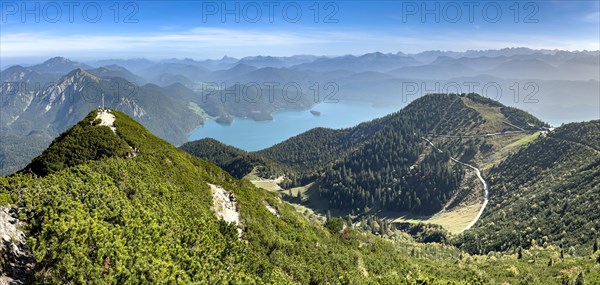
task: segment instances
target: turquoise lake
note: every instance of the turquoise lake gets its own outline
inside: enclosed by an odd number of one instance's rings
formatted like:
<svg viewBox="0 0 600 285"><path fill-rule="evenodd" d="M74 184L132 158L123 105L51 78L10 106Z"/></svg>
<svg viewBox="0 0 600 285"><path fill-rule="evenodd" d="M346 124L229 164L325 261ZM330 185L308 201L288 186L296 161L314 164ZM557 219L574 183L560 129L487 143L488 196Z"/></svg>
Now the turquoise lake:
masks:
<svg viewBox="0 0 600 285"><path fill-rule="evenodd" d="M204 126L196 129L187 137L191 141L206 138L213 138L229 145L248 151L254 151L266 148L306 131L316 127L339 128L351 127L363 122L384 116L399 110L403 106L394 106L376 107L367 102L351 101L341 101L337 103L321 103L310 109L321 112L320 116L315 116L307 110L297 111L299 110L282 111L274 113L272 121L257 122L251 119L235 117L232 125L225 125L219 124L212 120L205 121Z"/></svg>

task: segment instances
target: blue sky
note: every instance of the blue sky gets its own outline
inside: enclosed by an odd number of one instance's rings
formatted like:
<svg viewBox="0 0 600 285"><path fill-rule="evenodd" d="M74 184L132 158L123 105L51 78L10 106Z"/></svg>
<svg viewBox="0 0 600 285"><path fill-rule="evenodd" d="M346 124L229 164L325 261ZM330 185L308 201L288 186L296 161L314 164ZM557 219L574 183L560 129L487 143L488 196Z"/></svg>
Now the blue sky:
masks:
<svg viewBox="0 0 600 285"><path fill-rule="evenodd" d="M374 51L415 53L425 50L452 50L457 51L520 47L574 50L600 50L600 1L490 1L486 2L440 1L327 1L320 2L308 1L285 2L269 1L241 2L183 1L113 1L79 2L75 5L73 1L3 1L0 5L0 55L3 63L14 60L34 60L56 56L63 56L79 60L144 57L154 59L187 57L196 59L219 58L225 55L239 57L254 55L272 55L281 56L299 54L329 55L360 54Z"/></svg>

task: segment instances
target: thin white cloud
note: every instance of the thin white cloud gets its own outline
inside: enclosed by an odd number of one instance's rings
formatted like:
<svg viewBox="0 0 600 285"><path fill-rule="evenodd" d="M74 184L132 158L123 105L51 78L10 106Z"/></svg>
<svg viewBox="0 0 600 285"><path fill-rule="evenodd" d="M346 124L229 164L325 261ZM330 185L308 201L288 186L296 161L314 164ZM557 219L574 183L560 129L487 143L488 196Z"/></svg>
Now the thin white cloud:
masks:
<svg viewBox="0 0 600 285"><path fill-rule="evenodd" d="M29 33L3 34L0 43L0 48L3 56L18 56L60 52L78 52L103 50L108 51L121 51L134 50L142 48L153 49L166 49L170 48L175 51L193 48L228 47L241 47L245 45L267 47L271 47L302 44L312 44L323 43L323 38L283 33L232 30L205 28L197 28L186 32L127 35L58 35L43 32Z"/></svg>
<svg viewBox="0 0 600 285"><path fill-rule="evenodd" d="M400 32L350 31L327 31L307 29L293 32L286 31L242 30L207 28L196 28L180 32L159 31L155 33L128 35L59 35L48 32L2 34L0 42L1 57L72 55L88 56L107 55L127 56L132 54L151 58L156 56L181 57L217 57L226 54L232 56L241 56L261 54L276 55L307 54L329 55L354 54L376 51L391 52L401 51L408 52L416 52L432 49L452 50L487 49L520 46L535 48L576 50L598 50L598 40L556 38L548 37L534 37L518 35L496 35L456 34L412 36L404 35Z"/></svg>

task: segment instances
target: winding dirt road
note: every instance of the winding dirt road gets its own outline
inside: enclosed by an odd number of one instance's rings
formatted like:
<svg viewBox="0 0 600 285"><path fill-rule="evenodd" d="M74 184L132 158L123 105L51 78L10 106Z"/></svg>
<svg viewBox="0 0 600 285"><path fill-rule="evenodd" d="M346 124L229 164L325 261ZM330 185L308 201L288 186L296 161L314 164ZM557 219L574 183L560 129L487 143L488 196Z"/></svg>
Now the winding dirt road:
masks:
<svg viewBox="0 0 600 285"><path fill-rule="evenodd" d="M467 225L463 231L470 229L479 219L488 203L489 199L489 187L487 183L483 178L479 169L469 164L464 163L460 161L455 158L450 156L451 160L457 163L470 168L474 170L478 178L483 185L484 191L484 201L478 213L472 221ZM438 151L438 152L443 153L443 151L438 148L429 140L425 138L421 138L429 143L432 147Z"/></svg>

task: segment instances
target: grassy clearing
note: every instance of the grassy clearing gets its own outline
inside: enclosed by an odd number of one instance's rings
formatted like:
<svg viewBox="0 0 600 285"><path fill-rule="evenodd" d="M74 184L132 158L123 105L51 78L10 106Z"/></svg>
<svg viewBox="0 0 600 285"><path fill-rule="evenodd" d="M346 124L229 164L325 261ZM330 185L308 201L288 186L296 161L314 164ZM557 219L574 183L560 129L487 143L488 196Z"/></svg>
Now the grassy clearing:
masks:
<svg viewBox="0 0 600 285"><path fill-rule="evenodd" d="M535 140L540 134L540 132L535 132L535 133L525 136L518 140L506 146L505 145L505 149L513 150L521 146L531 142Z"/></svg>
<svg viewBox="0 0 600 285"><path fill-rule="evenodd" d="M263 181L251 180L252 184L254 184L254 186L267 190L267 191L276 192L284 191L278 184L272 181Z"/></svg>
<svg viewBox="0 0 600 285"><path fill-rule="evenodd" d="M492 107L477 103L473 101L466 97L461 97L466 106L473 109L478 112L479 112L482 117L486 120L485 124L481 126L481 131L486 132L494 132L503 129L503 123L506 119L504 115L501 112L499 107Z"/></svg>
<svg viewBox="0 0 600 285"><path fill-rule="evenodd" d="M511 136L503 136L502 139L506 140L501 143L493 143L498 146L489 157L482 159L482 165L481 170L487 170L492 166L497 164L507 157L512 153L516 152L522 146L535 140L540 134L540 132L536 132L532 134L527 134Z"/></svg>
<svg viewBox="0 0 600 285"><path fill-rule="evenodd" d="M272 192L276 192L282 195L292 197L297 197L300 195L303 201L308 199L308 194L307 192L311 186L312 187L313 183L303 186L293 188L289 189L285 189L281 188L277 182L277 179L273 180L269 180L262 178L260 178L255 175L251 173L244 177L244 178L248 179L255 186Z"/></svg>
<svg viewBox="0 0 600 285"><path fill-rule="evenodd" d="M478 203L463 207L460 207L434 215L429 221L430 223L437 224L442 226L450 232L454 234L461 233L468 224L474 219L481 207L483 203Z"/></svg>
<svg viewBox="0 0 600 285"><path fill-rule="evenodd" d="M308 199L308 190L313 186L314 182L307 185L298 187L292 188L288 190L283 190L287 193L286 194L293 196L291 197L297 197L300 195L303 201Z"/></svg>
<svg viewBox="0 0 600 285"><path fill-rule="evenodd" d="M482 203L478 203L462 207L456 207L450 210L430 216L425 216L405 215L392 219L393 222L425 223L440 225L453 234L461 233L464 229L473 219L477 215Z"/></svg>
<svg viewBox="0 0 600 285"><path fill-rule="evenodd" d="M309 200L310 192L315 186L315 182L302 186L289 189L282 189L278 184L273 181L262 181L250 172L245 178L249 179L254 186L273 192L277 193L300 213L309 220L314 221L318 221L320 224L326 222L325 215L327 211L327 204L324 202L317 202ZM332 213L336 216L343 216L347 213L343 213L333 210ZM308 201L311 204L303 204Z"/></svg>
<svg viewBox="0 0 600 285"><path fill-rule="evenodd" d="M278 183L279 183L284 179L283 176L276 179L267 179L260 177L256 174L256 168L255 168L243 178L250 180L251 183L255 186L266 190L272 192L283 193L281 192L285 190L280 187Z"/></svg>

